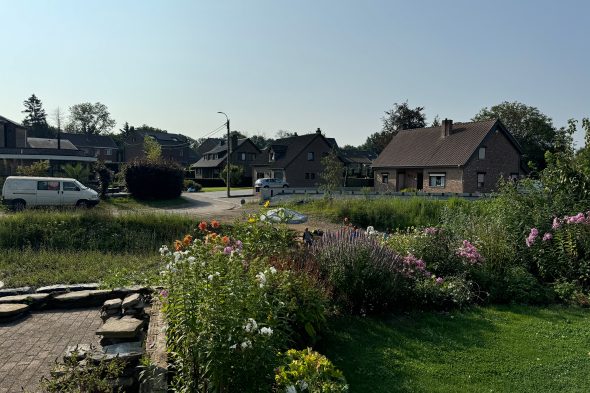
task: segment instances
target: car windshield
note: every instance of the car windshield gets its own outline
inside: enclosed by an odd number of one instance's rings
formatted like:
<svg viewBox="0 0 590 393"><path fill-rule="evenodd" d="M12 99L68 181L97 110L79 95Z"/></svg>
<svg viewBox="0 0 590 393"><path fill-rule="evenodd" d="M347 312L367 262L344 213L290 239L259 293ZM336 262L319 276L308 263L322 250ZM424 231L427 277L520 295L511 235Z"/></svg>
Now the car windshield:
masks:
<svg viewBox="0 0 590 393"><path fill-rule="evenodd" d="M76 180L73 182L82 190L88 189L89 188L83 185L83 184Z"/></svg>

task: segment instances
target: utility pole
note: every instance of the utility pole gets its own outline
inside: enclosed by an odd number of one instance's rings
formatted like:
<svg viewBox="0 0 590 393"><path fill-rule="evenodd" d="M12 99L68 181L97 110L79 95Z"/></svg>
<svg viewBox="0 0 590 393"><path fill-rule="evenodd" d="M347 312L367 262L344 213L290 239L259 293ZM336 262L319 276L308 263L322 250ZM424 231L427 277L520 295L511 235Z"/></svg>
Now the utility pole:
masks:
<svg viewBox="0 0 590 393"><path fill-rule="evenodd" d="M222 114L226 117L227 137L227 148L226 171L226 181L227 193L227 197L230 198L230 159L231 151L230 128L230 121L227 115L223 112L219 112L217 113Z"/></svg>

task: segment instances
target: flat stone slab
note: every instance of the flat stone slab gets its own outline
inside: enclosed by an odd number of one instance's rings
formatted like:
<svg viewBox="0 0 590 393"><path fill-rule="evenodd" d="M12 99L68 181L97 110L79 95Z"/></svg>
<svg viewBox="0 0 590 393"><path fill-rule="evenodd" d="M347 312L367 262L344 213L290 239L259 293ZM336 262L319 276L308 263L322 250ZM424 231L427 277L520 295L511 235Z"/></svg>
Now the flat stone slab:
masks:
<svg viewBox="0 0 590 393"><path fill-rule="evenodd" d="M0 289L0 297L8 296L12 296L21 294L32 293L33 291L32 287L27 286L26 287L10 288L8 288Z"/></svg>
<svg viewBox="0 0 590 393"><path fill-rule="evenodd" d="M122 300L119 298L115 298L117 299L112 299L105 301L105 302L102 307L103 310L107 310L116 309L120 308L122 304Z"/></svg>
<svg viewBox="0 0 590 393"><path fill-rule="evenodd" d="M104 338L135 338L143 324L143 321L129 316L126 316L119 319L115 318L110 318L96 331L96 335L100 335Z"/></svg>
<svg viewBox="0 0 590 393"><path fill-rule="evenodd" d="M139 293L135 293L126 297L125 298L122 303L122 307L125 309L131 308L140 303L141 299L141 295Z"/></svg>
<svg viewBox="0 0 590 393"><path fill-rule="evenodd" d="M112 292L108 290L83 290L81 291L76 291L70 292L63 294L58 295L54 297L54 300L60 302L72 302L89 298L93 297L97 297L104 296Z"/></svg>
<svg viewBox="0 0 590 393"><path fill-rule="evenodd" d="M60 284L41 287L36 290L37 293L47 293L54 292L73 291L96 290L101 286L97 283L86 283L84 284Z"/></svg>
<svg viewBox="0 0 590 393"><path fill-rule="evenodd" d="M102 351L93 351L87 355L92 360L96 361L107 360L111 360L115 358L119 358L129 363L137 363L144 353L143 345L141 341L134 341L132 342L127 342L103 346Z"/></svg>
<svg viewBox="0 0 590 393"><path fill-rule="evenodd" d="M33 294L28 294L16 295L0 297L0 304L13 303L39 303L48 299L51 295L47 293L42 293L38 294L32 293Z"/></svg>
<svg viewBox="0 0 590 393"><path fill-rule="evenodd" d="M63 358L65 362L66 361L75 355L77 360L79 361L85 358L90 351L94 350L90 344L79 344L77 345L68 346Z"/></svg>
<svg viewBox="0 0 590 393"><path fill-rule="evenodd" d="M0 319L13 317L23 313L29 310L29 305L25 304L0 304Z"/></svg>

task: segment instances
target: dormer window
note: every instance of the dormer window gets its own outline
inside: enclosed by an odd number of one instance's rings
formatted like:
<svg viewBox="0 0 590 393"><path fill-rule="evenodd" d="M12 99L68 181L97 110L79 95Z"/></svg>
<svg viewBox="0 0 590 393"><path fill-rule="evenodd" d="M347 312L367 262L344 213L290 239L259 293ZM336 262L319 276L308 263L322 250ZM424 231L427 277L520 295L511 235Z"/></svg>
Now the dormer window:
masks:
<svg viewBox="0 0 590 393"><path fill-rule="evenodd" d="M269 151L269 161L275 161L275 154L272 150L270 153Z"/></svg>

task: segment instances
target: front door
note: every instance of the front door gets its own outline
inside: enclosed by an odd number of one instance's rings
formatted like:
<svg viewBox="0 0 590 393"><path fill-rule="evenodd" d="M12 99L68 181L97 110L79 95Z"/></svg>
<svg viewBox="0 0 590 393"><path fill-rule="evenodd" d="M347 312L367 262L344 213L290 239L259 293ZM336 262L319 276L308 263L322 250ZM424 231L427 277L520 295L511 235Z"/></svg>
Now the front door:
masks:
<svg viewBox="0 0 590 393"><path fill-rule="evenodd" d="M417 175L417 187L416 185L417 190L422 190L423 188L423 172L418 172Z"/></svg>
<svg viewBox="0 0 590 393"><path fill-rule="evenodd" d="M400 191L405 188L405 173L403 172L398 172L397 177L397 184L396 191Z"/></svg>
<svg viewBox="0 0 590 393"><path fill-rule="evenodd" d="M76 205L76 204L80 198L80 189L74 182L66 181L62 181L62 204L65 205Z"/></svg>

